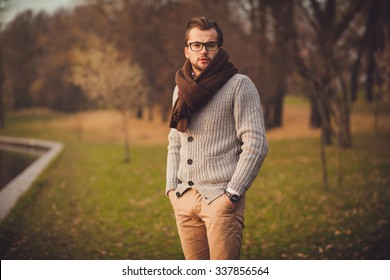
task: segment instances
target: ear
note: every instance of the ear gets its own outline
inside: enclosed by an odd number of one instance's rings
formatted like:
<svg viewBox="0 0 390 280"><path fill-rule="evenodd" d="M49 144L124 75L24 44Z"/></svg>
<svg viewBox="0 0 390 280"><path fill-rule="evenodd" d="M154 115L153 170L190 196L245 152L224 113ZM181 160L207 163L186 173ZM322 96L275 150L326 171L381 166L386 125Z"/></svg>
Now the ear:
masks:
<svg viewBox="0 0 390 280"><path fill-rule="evenodd" d="M188 47L185 47L184 49L184 53L186 58L189 59L189 51Z"/></svg>

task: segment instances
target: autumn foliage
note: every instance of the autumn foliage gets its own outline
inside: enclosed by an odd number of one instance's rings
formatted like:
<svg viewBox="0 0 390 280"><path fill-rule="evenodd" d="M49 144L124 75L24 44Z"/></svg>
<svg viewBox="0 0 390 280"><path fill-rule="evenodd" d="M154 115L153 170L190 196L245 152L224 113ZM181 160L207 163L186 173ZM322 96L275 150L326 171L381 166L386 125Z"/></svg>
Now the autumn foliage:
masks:
<svg viewBox="0 0 390 280"><path fill-rule="evenodd" d="M158 107L161 119L166 120L171 108L171 94L175 84L174 74L183 64L184 31L186 22L193 16L203 15L216 20L221 26L225 34L224 48L240 71L250 77L259 89L264 109L265 121L268 129L282 126L284 97L289 94L306 96L312 103L310 125L323 128L327 143L335 135L342 146L350 146L349 121L350 102L356 101L358 89L365 90L367 100L372 100L375 85L380 84L375 54L382 51L389 21L384 12L389 9L389 2L384 0L367 1L307 0L284 1L278 0L213 1L201 0L154 1L124 0L112 1L90 0L80 1L80 5L71 10L62 9L53 14L28 11L22 12L4 26L2 33L3 90L0 96L2 111L36 107L44 107L67 112L78 111L101 106L97 99L81 83L69 78L85 59L84 54L91 59L96 48L90 41L94 37L102 51L110 49L121 59L110 61L112 69L122 69L127 65L128 69L116 74L104 67L99 70L106 80L115 85L115 90L129 93L131 106L141 116L155 117L153 108ZM126 80L132 71L136 71L143 81L142 100L133 97L136 91ZM121 97L117 101L112 89L101 87L103 79L94 85L112 100L105 105L110 106L114 103L123 103ZM95 64L104 63L96 60ZM85 76L84 80L92 78Z"/></svg>

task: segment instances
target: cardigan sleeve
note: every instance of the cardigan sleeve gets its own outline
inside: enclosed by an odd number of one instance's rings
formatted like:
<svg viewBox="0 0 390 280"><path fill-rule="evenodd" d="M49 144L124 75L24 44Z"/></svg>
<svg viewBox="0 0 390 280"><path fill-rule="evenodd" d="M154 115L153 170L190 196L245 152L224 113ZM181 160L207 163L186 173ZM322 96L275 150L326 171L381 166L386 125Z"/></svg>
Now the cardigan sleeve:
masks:
<svg viewBox="0 0 390 280"><path fill-rule="evenodd" d="M177 188L178 180L177 175L179 167L180 159L180 149L181 145L179 132L175 129L171 129L168 135L168 153L167 157L166 180L166 190L165 192L167 195L170 190L174 190ZM178 96L178 90L176 86L173 95L173 104Z"/></svg>
<svg viewBox="0 0 390 280"><path fill-rule="evenodd" d="M256 177L268 152L268 146L265 131L264 119L261 106L260 97L256 88L252 81L248 77L244 76L243 80L238 85L236 89L236 95L234 101L233 113L235 124L236 136L242 144L241 147L241 151L237 165L232 177L227 187L232 189L241 195L247 191Z"/></svg>

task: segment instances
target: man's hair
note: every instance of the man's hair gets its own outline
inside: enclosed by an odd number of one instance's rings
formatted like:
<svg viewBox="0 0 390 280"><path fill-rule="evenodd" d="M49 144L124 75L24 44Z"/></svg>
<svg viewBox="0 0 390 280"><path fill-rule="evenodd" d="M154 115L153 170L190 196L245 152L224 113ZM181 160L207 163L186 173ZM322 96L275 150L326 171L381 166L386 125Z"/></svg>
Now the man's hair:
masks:
<svg viewBox="0 0 390 280"><path fill-rule="evenodd" d="M223 42L223 35L222 30L221 30L216 22L205 17L195 17L191 19L188 21L187 26L185 34L185 46L187 46L190 32L192 28L197 28L201 30L209 30L213 28L216 30L218 37L217 39L220 46L222 46Z"/></svg>

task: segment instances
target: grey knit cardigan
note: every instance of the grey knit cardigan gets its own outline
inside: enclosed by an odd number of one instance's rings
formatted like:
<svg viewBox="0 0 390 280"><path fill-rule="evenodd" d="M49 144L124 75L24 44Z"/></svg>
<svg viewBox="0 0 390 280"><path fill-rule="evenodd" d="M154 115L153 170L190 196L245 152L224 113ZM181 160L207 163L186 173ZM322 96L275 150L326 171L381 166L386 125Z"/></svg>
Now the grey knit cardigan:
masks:
<svg viewBox="0 0 390 280"><path fill-rule="evenodd" d="M259 94L254 84L246 75L236 74L215 93L210 102L197 113L192 115L190 126L184 134L175 129L171 129L168 136L168 148L166 178L166 195L170 190L174 190L178 198L189 188L195 189L201 194L203 199L210 203L225 192L228 187L242 195L248 190L256 177L268 152L268 146L266 138L265 129ZM173 94L173 103L177 99L178 91L177 85Z"/></svg>

